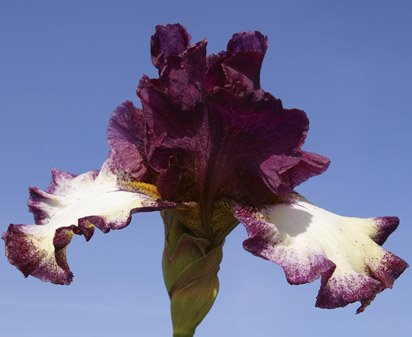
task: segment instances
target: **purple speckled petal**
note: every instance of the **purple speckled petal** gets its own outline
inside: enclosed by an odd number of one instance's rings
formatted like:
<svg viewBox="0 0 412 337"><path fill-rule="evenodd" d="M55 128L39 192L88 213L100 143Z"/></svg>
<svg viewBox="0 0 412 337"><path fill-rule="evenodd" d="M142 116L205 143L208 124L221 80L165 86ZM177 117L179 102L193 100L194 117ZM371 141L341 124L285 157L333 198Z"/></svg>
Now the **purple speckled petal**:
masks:
<svg viewBox="0 0 412 337"><path fill-rule="evenodd" d="M69 284L73 277L66 260L66 249L74 234L83 235L87 241L92 237L95 226L106 233L112 229L121 229L130 223L132 213L142 211L151 211L173 206L173 204L159 200L154 188L147 184L127 181L120 181L122 177L114 174L108 160L99 172L92 171L76 176L55 170L52 175L52 182L46 192L36 188L30 188L29 210L33 212L36 225L10 225L7 232L2 235L6 245L6 254L10 263L16 266L25 276L32 275L42 280L60 284ZM125 185L129 185L128 190L123 189Z"/></svg>
<svg viewBox="0 0 412 337"><path fill-rule="evenodd" d="M387 288L391 288L395 280L408 266L406 262L379 246L398 225L399 219L395 217L385 217L364 219L339 216L313 205L299 195L291 195L289 201L265 207L258 210L245 207L237 206L235 210L235 217L246 226L249 238L244 243L244 248L255 255L274 262L278 264L284 269L288 282L292 284L299 284L311 282L321 277L321 286L317 299L316 306L323 308L331 308L342 307L353 302L360 301L361 305L356 312L362 312L378 293Z"/></svg>

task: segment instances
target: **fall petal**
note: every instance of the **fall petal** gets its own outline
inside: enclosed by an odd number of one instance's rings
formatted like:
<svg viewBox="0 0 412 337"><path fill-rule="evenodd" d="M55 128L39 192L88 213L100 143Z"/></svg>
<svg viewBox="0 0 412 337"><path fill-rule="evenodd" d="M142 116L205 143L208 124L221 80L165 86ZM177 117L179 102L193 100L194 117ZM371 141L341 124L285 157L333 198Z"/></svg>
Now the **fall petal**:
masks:
<svg viewBox="0 0 412 337"><path fill-rule="evenodd" d="M288 202L267 206L258 210L249 208L237 207L234 214L246 227L249 237L244 243L244 248L253 254L272 261L278 264L284 269L288 282L292 284L299 284L311 282L321 276L321 286L317 299L316 306L323 308L330 308L341 307L353 302L360 301L361 305L356 312L362 312L377 294L386 288L391 288L395 280L404 270L408 266L406 262L379 246L398 225L399 219L395 217L385 217L364 219L339 216L313 205L302 197L293 194Z"/></svg>
<svg viewBox="0 0 412 337"><path fill-rule="evenodd" d="M100 172L92 171L76 176L55 170L52 175L52 183L47 191L43 191L37 188L30 188L29 208L34 214L36 225L10 225L7 232L2 235L6 245L6 254L10 263L16 266L25 276L32 275L42 280L60 284L69 284L72 280L73 275L66 261L66 248L74 234L83 235L87 241L92 237L95 226L106 233L113 229L120 229L126 227L130 222L132 212L157 210L172 206L172 203L160 201L154 186L137 182L123 181L111 170L109 160L103 166ZM130 185L126 191L121 185Z"/></svg>

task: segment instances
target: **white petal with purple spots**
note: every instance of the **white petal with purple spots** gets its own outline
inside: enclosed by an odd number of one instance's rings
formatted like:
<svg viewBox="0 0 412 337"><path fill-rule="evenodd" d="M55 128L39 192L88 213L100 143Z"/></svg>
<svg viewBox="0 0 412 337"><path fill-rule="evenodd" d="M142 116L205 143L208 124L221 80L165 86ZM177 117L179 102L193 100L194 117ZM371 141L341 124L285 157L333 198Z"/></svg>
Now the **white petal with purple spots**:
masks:
<svg viewBox="0 0 412 337"><path fill-rule="evenodd" d="M121 175L113 173L108 160L103 166L100 172L92 171L76 176L58 171L53 171L51 184L46 192L36 188L30 188L29 208L34 214L36 225L10 225L7 232L2 236L6 243L6 254L10 262L23 272L25 276L32 275L42 280L60 284L70 284L73 276L67 264L65 250L74 234L84 235L87 240L91 239L95 226L106 233L112 229L122 229L130 223L132 213L142 211L152 211L174 206L171 203L159 200L151 185L140 183L131 184L126 191L122 186L128 182L118 180Z"/></svg>
<svg viewBox="0 0 412 337"><path fill-rule="evenodd" d="M321 287L318 296L316 305L323 308L341 307L356 301L361 301L360 313L372 301L376 294L388 287L392 287L394 281L403 271L407 266L406 262L384 249L380 246L391 232L396 229L400 219L393 217L385 217L365 219L341 216L327 211L312 204L300 196L293 194L288 202L267 206L258 210L245 207L237 206L235 210L235 215L246 227L249 237L244 243L245 249L258 256L275 262L283 267L289 283L294 284L308 283L322 276Z"/></svg>

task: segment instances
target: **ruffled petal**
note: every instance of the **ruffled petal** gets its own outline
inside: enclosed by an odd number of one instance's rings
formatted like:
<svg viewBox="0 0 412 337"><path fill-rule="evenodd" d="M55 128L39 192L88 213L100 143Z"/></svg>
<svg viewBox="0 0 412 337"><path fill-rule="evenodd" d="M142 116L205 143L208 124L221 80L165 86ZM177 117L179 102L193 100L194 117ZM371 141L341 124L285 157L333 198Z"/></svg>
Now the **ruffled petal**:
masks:
<svg viewBox="0 0 412 337"><path fill-rule="evenodd" d="M279 195L289 193L296 186L312 176L320 174L326 170L329 164L329 160L323 156L302 152L299 147L303 142L309 127L309 122L304 111L296 109L284 109L281 102L268 93L256 90L253 95L239 96L228 90L223 89L210 96L209 112L214 118L215 139L219 139L210 157L219 162L216 166L219 170L212 179L216 190L231 199L240 200L249 205L262 205L269 200L274 193Z"/></svg>
<svg viewBox="0 0 412 337"><path fill-rule="evenodd" d="M274 194L280 195L291 193L294 187L309 178L325 171L329 163L327 158L300 150L310 125L304 110L283 108L282 102L260 88L260 70L268 45L266 37L258 32L245 32L234 34L225 50L216 55L206 56L206 39L190 46L190 36L181 25L157 26L151 41L152 61L159 70L159 78L142 77L136 92L142 103L146 134L146 152L148 163L158 174L156 185L163 198L179 201L197 201L210 206L217 199L231 199L255 206L261 206L269 202Z"/></svg>
<svg viewBox="0 0 412 337"><path fill-rule="evenodd" d="M260 32L254 31L256 32L245 32L234 34L227 46L227 52L229 56L224 62L223 66L228 82L233 85L235 82L239 82L249 89L260 89L260 73L261 67L268 45L267 37L262 35Z"/></svg>
<svg viewBox="0 0 412 337"><path fill-rule="evenodd" d="M145 130L142 110L136 108L131 101L126 101L118 107L113 113L108 126L107 135L108 141L111 148L109 156L112 165L117 172L121 171L128 175L130 179L148 182L153 182L155 173L148 164L145 154Z"/></svg>
<svg viewBox="0 0 412 337"><path fill-rule="evenodd" d="M311 282L321 276L321 287L317 297L316 306L323 308L331 308L342 307L359 300L361 304L356 313L362 312L378 293L387 288L391 288L395 280L408 266L406 262L384 249L380 246L397 227L399 219L395 217L384 217L364 219L359 218L345 217L331 213L312 204L299 195L292 195L289 201L268 206L258 210L237 206L235 210L235 217L246 226L249 238L244 241L244 248L255 255L274 262L278 264L284 269L288 282L292 284L301 284Z"/></svg>
<svg viewBox="0 0 412 337"><path fill-rule="evenodd" d="M179 24L171 24L164 26L160 25L156 26L156 30L155 34L151 37L151 49L152 61L155 66L160 70L167 62L169 57L177 56L186 50L189 45L191 37L184 27Z"/></svg>
<svg viewBox="0 0 412 337"><path fill-rule="evenodd" d="M174 206L172 203L161 201L154 186L122 179L122 176L113 172L110 161L106 161L100 172L92 171L76 176L56 170L52 172L52 181L46 192L36 188L30 188L29 210L34 214L36 225L10 225L7 232L2 235L6 245L6 254L10 263L16 266L25 276L32 275L43 281L47 281L58 284L68 284L72 281L73 275L66 261L66 249L74 234L83 235L87 241L92 237L95 227L106 233L113 229L120 229L126 227L130 222L132 213L142 211L152 211Z"/></svg>
<svg viewBox="0 0 412 337"><path fill-rule="evenodd" d="M163 198L181 201L190 201L195 200L199 194L198 186L203 186L201 175L206 171L208 148L210 144L207 115L204 99L204 76L206 68L206 41L202 41L192 46L186 45L188 33L180 25L156 26L156 31L152 38L152 45L158 45L157 41L162 40L162 53L169 56L162 58L160 74L159 78L153 79L144 76L141 80L137 89L137 93L141 100L144 112L146 135L146 151L149 164L160 174L156 184ZM183 41L176 50L168 46L168 42L175 41ZM152 58L156 58L158 47L152 49ZM186 46L183 51L182 46Z"/></svg>
<svg viewBox="0 0 412 337"><path fill-rule="evenodd" d="M268 45L267 37L263 36L260 32L243 32L234 34L228 43L227 50L216 55L212 55L208 57L208 70L206 76L206 86L209 92L219 87L224 87L236 90L240 87L247 91L260 88L260 72L262 64Z"/></svg>
<svg viewBox="0 0 412 337"><path fill-rule="evenodd" d="M330 161L328 158L314 153L310 153L302 151L297 151L295 156L288 156L275 154L264 160L260 166L264 182L272 191L276 191L280 194L287 193L303 182L312 177L323 173L329 167Z"/></svg>

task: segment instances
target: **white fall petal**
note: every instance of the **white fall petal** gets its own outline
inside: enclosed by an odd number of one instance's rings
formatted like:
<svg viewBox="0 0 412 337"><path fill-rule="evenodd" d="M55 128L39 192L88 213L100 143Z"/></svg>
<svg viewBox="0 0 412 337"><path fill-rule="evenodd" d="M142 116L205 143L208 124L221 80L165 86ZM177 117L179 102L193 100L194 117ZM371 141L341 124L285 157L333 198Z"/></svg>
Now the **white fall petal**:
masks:
<svg viewBox="0 0 412 337"><path fill-rule="evenodd" d="M73 275L68 267L66 259L66 248L74 234L84 235L87 241L91 238L96 227L106 233L113 229L122 229L130 223L132 212L159 210L172 205L159 200L154 192L150 190L150 185L138 183L130 184L128 190L124 189L128 182L122 179L122 175L113 171L110 167L111 162L107 161L99 172L92 171L76 176L56 170L53 171L51 184L46 192L36 188L30 188L30 198L28 204L34 215L36 225L10 225L8 231L2 236L6 243L6 254L10 262L22 271L25 276L32 275L42 280L60 284L69 284L72 280Z"/></svg>
<svg viewBox="0 0 412 337"><path fill-rule="evenodd" d="M292 284L300 284L310 282L321 277L321 288L318 295L316 305L323 308L330 308L341 307L356 301L361 301L360 313L369 304L378 293L386 288L392 287L394 281L403 271L407 266L406 262L384 249L380 246L392 231L396 229L400 219L393 217L385 217L365 219L341 216L327 211L312 204L298 194L293 194L287 202L267 206L258 210L239 206L235 210L235 215L246 227L249 237L244 243L245 249L258 256L273 261L283 267L288 281Z"/></svg>

